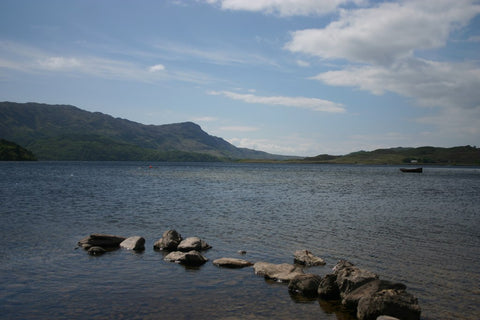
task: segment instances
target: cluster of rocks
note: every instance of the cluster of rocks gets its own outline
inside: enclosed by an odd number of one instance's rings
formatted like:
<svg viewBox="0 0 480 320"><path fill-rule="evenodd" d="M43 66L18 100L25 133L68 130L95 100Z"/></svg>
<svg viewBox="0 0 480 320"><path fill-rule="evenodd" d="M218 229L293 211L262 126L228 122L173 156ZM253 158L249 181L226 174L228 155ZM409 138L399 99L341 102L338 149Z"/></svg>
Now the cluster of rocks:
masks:
<svg viewBox="0 0 480 320"><path fill-rule="evenodd" d="M222 258L213 260L213 264L220 267L233 268L240 268L253 266L254 273L271 280L288 283L288 289L291 294L298 294L313 298L319 298L324 300L341 301L342 305L356 315L361 320L398 319L407 320L419 320L421 311L417 299L411 294L407 292L404 284L379 279L377 274L360 268L345 260L338 261L332 272L323 276L304 272L305 268L313 266L322 266L326 264L324 260L314 255L309 250L299 250L294 253L294 264L283 263L277 264L265 262L252 262L236 258ZM167 230L158 241L154 242L154 250L168 252L163 260L174 262L188 266L201 266L209 260L200 253L213 247L198 237L188 237L184 239L176 230ZM112 235L100 234L91 234L78 242L78 245L86 249L90 255L99 255L117 248L139 251L144 250L145 239L138 236L126 238ZM243 255L246 251L237 252Z"/></svg>

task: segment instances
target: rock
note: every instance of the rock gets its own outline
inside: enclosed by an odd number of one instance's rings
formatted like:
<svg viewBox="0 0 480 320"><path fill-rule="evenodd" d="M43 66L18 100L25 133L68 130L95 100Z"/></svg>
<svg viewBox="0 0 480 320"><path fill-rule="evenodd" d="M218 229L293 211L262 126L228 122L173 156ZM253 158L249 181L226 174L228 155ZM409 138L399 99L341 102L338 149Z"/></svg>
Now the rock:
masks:
<svg viewBox="0 0 480 320"><path fill-rule="evenodd" d="M106 252L107 252L104 248L97 246L93 246L89 248L87 252L91 255L96 256L104 254Z"/></svg>
<svg viewBox="0 0 480 320"><path fill-rule="evenodd" d="M357 288L344 296L342 300L342 304L348 308L354 310L357 308L358 302L361 298L371 296L377 292L385 289L389 289L406 290L406 286L404 284L391 282L386 280L375 279Z"/></svg>
<svg viewBox="0 0 480 320"><path fill-rule="evenodd" d="M138 236L134 236L126 239L120 243L120 247L129 250L141 251L145 250L145 239L142 237Z"/></svg>
<svg viewBox="0 0 480 320"><path fill-rule="evenodd" d="M197 251L193 250L188 252L174 251L168 254L164 259L168 261L175 262L183 265L190 266L199 266L204 264L204 263L209 260L202 255Z"/></svg>
<svg viewBox="0 0 480 320"><path fill-rule="evenodd" d="M86 249L95 246L106 248L118 247L120 243L126 239L125 237L115 236L116 235L100 234L92 234L78 241L78 245Z"/></svg>
<svg viewBox="0 0 480 320"><path fill-rule="evenodd" d="M336 300L340 299L340 292L336 281L337 277L335 274L326 274L321 280L319 284L318 290L318 294L320 298L327 300Z"/></svg>
<svg viewBox="0 0 480 320"><path fill-rule="evenodd" d="M161 239L157 240L154 244L154 249L158 250L171 251L175 251L180 242L183 240L180 234L175 230L168 230L163 233L163 234Z"/></svg>
<svg viewBox="0 0 480 320"><path fill-rule="evenodd" d="M310 297L314 297L318 295L318 289L321 278L320 276L312 274L301 274L296 276L290 281L288 286L288 290L293 293L298 293Z"/></svg>
<svg viewBox="0 0 480 320"><path fill-rule="evenodd" d="M294 263L300 264L306 266L306 267L324 265L326 264L324 260L320 258L313 255L310 251L306 250L299 250L294 253Z"/></svg>
<svg viewBox="0 0 480 320"><path fill-rule="evenodd" d="M357 316L359 320L374 320L378 317L384 315L392 316L404 320L419 320L420 318L421 310L415 297L404 290L386 289L372 294L374 295L364 297L359 300L357 308Z"/></svg>
<svg viewBox="0 0 480 320"><path fill-rule="evenodd" d="M378 317L377 316L376 320L401 320L399 319L398 318L384 315L383 315Z"/></svg>
<svg viewBox="0 0 480 320"><path fill-rule="evenodd" d="M213 264L221 267L234 268L241 268L251 266L253 265L253 263L242 259L232 258L221 258L213 261Z"/></svg>
<svg viewBox="0 0 480 320"><path fill-rule="evenodd" d="M336 281L342 298L347 294L351 292L357 288L373 280L378 279L378 275L374 273L367 270L361 269L346 261L340 261L334 268L335 273L337 277Z"/></svg>
<svg viewBox="0 0 480 320"><path fill-rule="evenodd" d="M283 263L285 264L275 264L264 262L258 262L253 265L254 270L256 275L262 275L266 278L278 281L286 282L292 280L296 276L303 273L302 269L294 265Z"/></svg>
<svg viewBox="0 0 480 320"><path fill-rule="evenodd" d="M240 250L236 252L241 255L244 255L248 252L244 250Z"/></svg>
<svg viewBox="0 0 480 320"><path fill-rule="evenodd" d="M179 251L183 251L187 252L188 251L195 250L200 251L209 249L212 247L198 237L188 237L180 242L178 245L177 250Z"/></svg>

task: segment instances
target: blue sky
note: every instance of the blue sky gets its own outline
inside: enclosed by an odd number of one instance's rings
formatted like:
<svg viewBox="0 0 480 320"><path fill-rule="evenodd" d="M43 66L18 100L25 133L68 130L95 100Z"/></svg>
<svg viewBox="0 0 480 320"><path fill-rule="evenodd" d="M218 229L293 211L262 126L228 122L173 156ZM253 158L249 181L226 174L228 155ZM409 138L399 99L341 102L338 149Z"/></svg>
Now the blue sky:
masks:
<svg viewBox="0 0 480 320"><path fill-rule="evenodd" d="M156 125L188 121L196 122L209 134L221 137L235 145L279 154L309 156L326 153L337 154L388 147L429 145L443 147L480 144L480 2L467 0L380 1L356 0L187 0L183 1L57 0L1 0L0 5L0 101L70 104L89 111L97 111L146 124Z"/></svg>

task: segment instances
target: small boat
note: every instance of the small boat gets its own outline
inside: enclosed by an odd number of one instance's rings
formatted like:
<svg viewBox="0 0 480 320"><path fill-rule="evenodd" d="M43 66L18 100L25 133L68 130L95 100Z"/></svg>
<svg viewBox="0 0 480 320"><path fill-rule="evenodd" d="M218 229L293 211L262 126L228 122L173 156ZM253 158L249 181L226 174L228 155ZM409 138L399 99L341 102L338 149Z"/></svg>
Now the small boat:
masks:
<svg viewBox="0 0 480 320"><path fill-rule="evenodd" d="M423 172L423 168L421 167L417 168L400 168L400 171L404 172L413 173L421 173Z"/></svg>

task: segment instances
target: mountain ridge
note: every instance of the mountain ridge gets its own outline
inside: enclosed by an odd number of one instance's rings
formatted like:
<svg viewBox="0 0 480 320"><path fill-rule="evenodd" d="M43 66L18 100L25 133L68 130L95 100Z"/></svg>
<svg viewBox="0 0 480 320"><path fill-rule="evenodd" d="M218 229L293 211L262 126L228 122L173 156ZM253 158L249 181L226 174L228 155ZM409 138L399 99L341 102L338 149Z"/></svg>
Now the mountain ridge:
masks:
<svg viewBox="0 0 480 320"><path fill-rule="evenodd" d="M228 159L269 159L284 160L292 157L270 154L265 152L236 147L223 139L208 134L197 124L189 122L159 125L147 125L109 115L99 112L90 112L71 105L58 104L54 105L31 102L26 103L6 102L0 102L0 137L17 143L30 150L41 160L144 160L175 161L220 161Z"/></svg>

